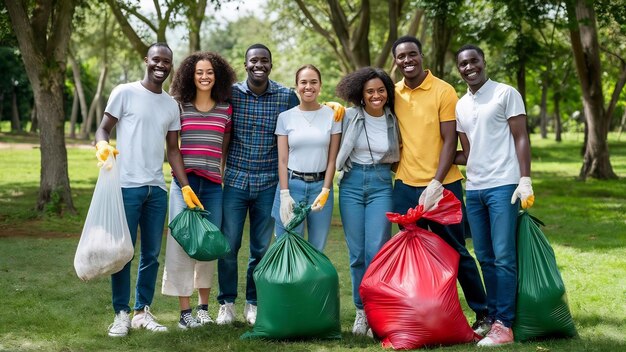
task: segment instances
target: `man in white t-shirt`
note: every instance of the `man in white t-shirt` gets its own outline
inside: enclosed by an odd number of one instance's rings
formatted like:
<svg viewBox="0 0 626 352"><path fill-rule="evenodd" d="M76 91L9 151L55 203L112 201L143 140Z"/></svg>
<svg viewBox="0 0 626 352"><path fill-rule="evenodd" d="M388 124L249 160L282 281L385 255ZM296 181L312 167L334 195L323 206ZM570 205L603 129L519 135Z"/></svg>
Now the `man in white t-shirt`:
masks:
<svg viewBox="0 0 626 352"><path fill-rule="evenodd" d="M514 342L511 327L515 318L516 287L517 283L516 227L519 204L525 209L533 205L534 198L530 176L530 150L528 134L526 128L526 113L521 95L511 86L487 79L486 64L483 51L475 45L464 45L456 53L458 71L468 86L468 91L456 104L457 129L463 150L457 153L456 164L466 164L466 207L476 256L480 264L487 293L488 308L491 327L488 335L477 344L481 346L496 346Z"/></svg>
<svg viewBox="0 0 626 352"><path fill-rule="evenodd" d="M157 322L149 309L153 299L159 263L158 262L168 202L163 170L164 150L167 145L167 158L181 187L186 204L190 207L202 206L188 183L178 144L178 132L180 128L180 111L174 99L161 89L172 68L172 50L164 43L156 43L150 46L144 60L146 67L144 78L140 81L118 85L112 92L105 109L105 115L96 133L97 158L102 163L110 156L118 155L118 151L108 143L111 130L117 125L117 147L121 151L116 159L118 164L126 217L134 246L137 238L137 228L141 228L141 247L135 293L134 317L130 320L130 262L120 271L112 275L112 301L115 314L114 323L109 326L108 335L114 337L126 336L130 328L144 328L151 331L167 331L166 327Z"/></svg>

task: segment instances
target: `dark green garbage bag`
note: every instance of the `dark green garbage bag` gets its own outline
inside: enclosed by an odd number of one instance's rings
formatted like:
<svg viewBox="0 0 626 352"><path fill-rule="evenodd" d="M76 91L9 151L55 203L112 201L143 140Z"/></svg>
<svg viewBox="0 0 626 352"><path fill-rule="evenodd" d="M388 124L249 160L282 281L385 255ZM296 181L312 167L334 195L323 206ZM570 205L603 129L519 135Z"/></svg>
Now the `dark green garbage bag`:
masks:
<svg viewBox="0 0 626 352"><path fill-rule="evenodd" d="M548 241L538 226L545 225L541 221L531 215L526 211L521 211L518 220L517 246L518 258L518 279L516 317L513 327L514 336L516 341L525 341L531 339L549 337L572 337L578 335L568 306L565 287L558 269L554 252Z"/></svg>
<svg viewBox="0 0 626 352"><path fill-rule="evenodd" d="M169 226L172 236L181 246L191 258L201 261L211 261L222 257L230 252L230 247L228 242L217 226L208 221L205 216L210 213L197 207L195 208L187 208L180 213L170 222Z"/></svg>
<svg viewBox="0 0 626 352"><path fill-rule="evenodd" d="M290 230L303 221L311 206L300 205L294 210L296 217L286 226L287 232L272 245L254 271L254 276L257 292L257 318L253 331L244 333L241 338L295 339L310 338L330 339L341 338L340 313L338 283L338 276L336 270L328 258L302 238Z"/></svg>

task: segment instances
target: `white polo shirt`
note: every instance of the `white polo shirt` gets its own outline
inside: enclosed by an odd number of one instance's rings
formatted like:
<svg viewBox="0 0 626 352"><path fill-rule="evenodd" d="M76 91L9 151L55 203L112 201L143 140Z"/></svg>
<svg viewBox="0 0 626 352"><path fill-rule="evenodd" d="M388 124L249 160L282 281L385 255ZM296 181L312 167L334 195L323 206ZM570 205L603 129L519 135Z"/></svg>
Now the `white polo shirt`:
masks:
<svg viewBox="0 0 626 352"><path fill-rule="evenodd" d="M518 91L511 86L493 81L489 79L474 95L469 91L457 102L456 110L457 131L466 134L470 144L470 151L466 171L467 177L466 190L481 190L511 184L518 184L520 176L520 170L513 137L508 124L508 119L515 116L526 114L522 98Z"/></svg>

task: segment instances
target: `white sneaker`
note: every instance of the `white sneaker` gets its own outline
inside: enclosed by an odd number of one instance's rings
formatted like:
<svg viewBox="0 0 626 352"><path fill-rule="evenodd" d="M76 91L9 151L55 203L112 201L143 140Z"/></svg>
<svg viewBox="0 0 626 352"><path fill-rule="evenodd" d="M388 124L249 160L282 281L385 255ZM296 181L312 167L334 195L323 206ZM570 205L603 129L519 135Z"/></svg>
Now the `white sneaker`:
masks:
<svg viewBox="0 0 626 352"><path fill-rule="evenodd" d="M369 327L365 313L363 309L356 309L356 313L355 320L353 325L352 332L355 335L366 335Z"/></svg>
<svg viewBox="0 0 626 352"><path fill-rule="evenodd" d="M217 319L216 318L216 323L219 325L231 324L234 322L235 318L235 314L234 307L233 303L229 302L225 302L225 304L220 305L220 306Z"/></svg>
<svg viewBox="0 0 626 352"><path fill-rule="evenodd" d="M246 322L250 325L254 325L256 321L257 311L257 306L255 305L250 304L246 302L245 306L244 307L244 317Z"/></svg>
<svg viewBox="0 0 626 352"><path fill-rule="evenodd" d="M128 312L124 311L120 311L119 313L115 315L114 321L108 328L108 335L112 337L123 337L127 335L131 326L131 321Z"/></svg>
<svg viewBox="0 0 626 352"><path fill-rule="evenodd" d="M185 312L187 313L183 313L178 323L178 328L185 330L191 328L196 328L201 326L193 317L190 312Z"/></svg>
<svg viewBox="0 0 626 352"><path fill-rule="evenodd" d="M149 306L145 306L142 313L136 313L132 320L131 325L132 329L137 329L144 328L151 331L156 332L163 332L168 331L166 327L158 323L155 318L150 311Z"/></svg>
<svg viewBox="0 0 626 352"><path fill-rule="evenodd" d="M209 314L207 310L202 309L198 309L196 312L196 320L200 325L204 325L212 323L214 323L214 321Z"/></svg>

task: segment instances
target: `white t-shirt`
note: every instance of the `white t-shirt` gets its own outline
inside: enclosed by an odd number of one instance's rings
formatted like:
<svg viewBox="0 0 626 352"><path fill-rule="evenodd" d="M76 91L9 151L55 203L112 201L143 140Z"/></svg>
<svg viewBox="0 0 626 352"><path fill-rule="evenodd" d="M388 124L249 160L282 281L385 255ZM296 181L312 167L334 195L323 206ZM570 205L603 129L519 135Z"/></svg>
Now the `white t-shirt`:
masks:
<svg viewBox="0 0 626 352"><path fill-rule="evenodd" d="M376 163L382 159L389 147L387 127L387 123L385 115L379 117L375 117L369 114L363 109L364 115L364 127L356 142L353 150L350 156L350 160L355 163L369 165ZM374 161L371 159L373 155ZM370 147L371 149L371 156L370 153Z"/></svg>
<svg viewBox="0 0 626 352"><path fill-rule="evenodd" d="M334 112L331 108L324 106L317 110L313 111L303 111L297 106L279 114L275 131L275 135L288 136L289 152L288 168L295 171L308 173L321 172L326 170L328 161L328 157L331 135L341 133L341 122L335 122L333 118Z"/></svg>
<svg viewBox="0 0 626 352"><path fill-rule="evenodd" d="M116 125L117 137L117 148L120 152L117 158L120 171L121 187L128 188L146 186L157 186L167 191L163 174L163 165L165 153L165 141L168 131L180 131L180 114L178 105L174 99L164 91L158 95L144 88L138 81L119 85L112 91L104 111L119 120Z"/></svg>
<svg viewBox="0 0 626 352"><path fill-rule="evenodd" d="M489 80L474 94L469 91L457 102L456 110L457 131L466 134L470 144L470 151L466 171L467 175L466 190L478 190L519 183L520 170L514 143L514 139L508 124L508 119L515 116L526 114L522 98L518 91L508 85Z"/></svg>

